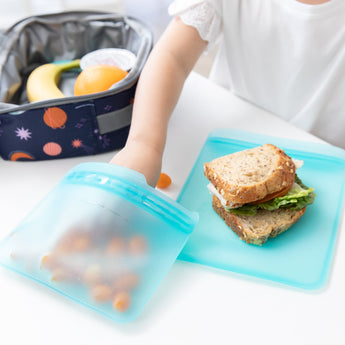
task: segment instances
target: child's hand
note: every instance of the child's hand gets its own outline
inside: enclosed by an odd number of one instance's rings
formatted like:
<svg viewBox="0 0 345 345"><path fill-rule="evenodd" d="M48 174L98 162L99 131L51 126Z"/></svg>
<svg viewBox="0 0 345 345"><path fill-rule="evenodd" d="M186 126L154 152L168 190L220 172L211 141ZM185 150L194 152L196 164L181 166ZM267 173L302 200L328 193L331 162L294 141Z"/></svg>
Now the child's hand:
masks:
<svg viewBox="0 0 345 345"><path fill-rule="evenodd" d="M156 186L160 173L169 119L180 95L185 80L203 51L207 47L207 42L202 40L196 29L183 23L179 18L175 18L155 46L140 76L135 96L131 126L126 146L112 159L111 163L124 166L142 173L150 186Z"/></svg>
<svg viewBox="0 0 345 345"><path fill-rule="evenodd" d="M146 177L147 183L153 187L155 187L159 178L161 169L162 154L153 148L146 146L142 144L134 143L127 143L126 146L115 155L109 163L120 165L142 173Z"/></svg>

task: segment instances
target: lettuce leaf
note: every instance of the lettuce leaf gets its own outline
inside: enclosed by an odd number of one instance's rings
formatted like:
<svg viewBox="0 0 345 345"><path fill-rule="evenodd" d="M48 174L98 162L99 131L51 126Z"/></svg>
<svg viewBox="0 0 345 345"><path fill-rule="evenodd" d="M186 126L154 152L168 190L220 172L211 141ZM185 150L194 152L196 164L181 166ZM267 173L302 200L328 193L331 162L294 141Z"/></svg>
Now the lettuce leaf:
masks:
<svg viewBox="0 0 345 345"><path fill-rule="evenodd" d="M314 188L310 188L304 185L302 181L296 175L294 184L287 194L281 197L278 197L263 203L252 205L248 204L238 208L234 209L226 209L231 213L239 215L255 215L259 209L263 209L272 211L281 208L287 208L293 210L297 210L302 208L313 203L315 197Z"/></svg>

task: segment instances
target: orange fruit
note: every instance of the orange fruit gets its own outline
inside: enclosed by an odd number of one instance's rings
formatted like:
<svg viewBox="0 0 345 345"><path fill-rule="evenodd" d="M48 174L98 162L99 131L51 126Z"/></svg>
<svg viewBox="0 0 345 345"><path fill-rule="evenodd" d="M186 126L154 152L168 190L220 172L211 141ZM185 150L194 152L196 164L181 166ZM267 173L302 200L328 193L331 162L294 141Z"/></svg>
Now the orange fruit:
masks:
<svg viewBox="0 0 345 345"><path fill-rule="evenodd" d="M74 88L74 95L78 96L91 94L108 90L113 84L123 79L127 76L128 72L127 72L116 66L110 65L93 65L84 69L78 76L75 83Z"/></svg>

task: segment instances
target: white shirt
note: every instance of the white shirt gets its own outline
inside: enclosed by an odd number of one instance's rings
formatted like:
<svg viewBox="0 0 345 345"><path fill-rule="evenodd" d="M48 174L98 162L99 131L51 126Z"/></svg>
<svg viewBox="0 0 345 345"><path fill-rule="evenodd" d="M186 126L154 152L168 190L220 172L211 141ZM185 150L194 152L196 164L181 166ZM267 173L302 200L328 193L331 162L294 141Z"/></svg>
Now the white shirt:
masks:
<svg viewBox="0 0 345 345"><path fill-rule="evenodd" d="M345 0L335 0L319 5L308 5L292 0L174 0L169 9L170 14L179 15L186 24L196 27L202 38L213 44L217 39L221 38L221 47L210 76L215 81L239 96L271 112L297 126L314 134L335 145L345 148Z"/></svg>

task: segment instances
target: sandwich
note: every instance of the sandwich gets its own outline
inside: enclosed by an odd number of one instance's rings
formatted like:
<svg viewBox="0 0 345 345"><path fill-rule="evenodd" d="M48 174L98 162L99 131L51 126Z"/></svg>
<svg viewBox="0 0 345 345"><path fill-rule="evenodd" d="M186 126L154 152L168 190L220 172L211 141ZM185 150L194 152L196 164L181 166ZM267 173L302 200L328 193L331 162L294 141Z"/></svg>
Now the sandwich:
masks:
<svg viewBox="0 0 345 345"><path fill-rule="evenodd" d="M274 237L288 229L299 220L306 210L306 206L313 203L315 196L314 189L305 186L296 174L296 169L303 165L303 161L294 160L279 148L271 144L266 144L261 146L237 152L217 158L204 164L204 174L210 182L208 188L212 194L212 206L215 211L236 234L245 242L257 245L261 245L266 242L269 237Z"/></svg>

